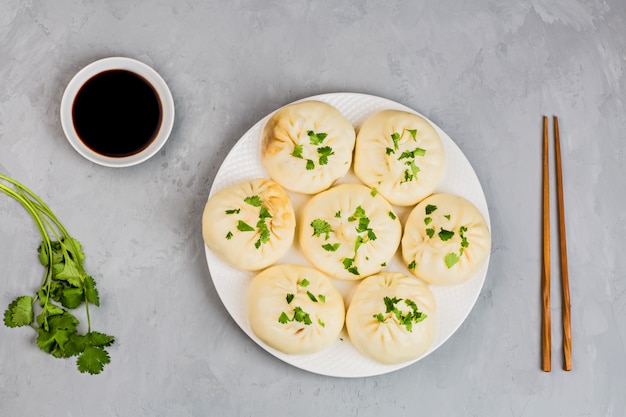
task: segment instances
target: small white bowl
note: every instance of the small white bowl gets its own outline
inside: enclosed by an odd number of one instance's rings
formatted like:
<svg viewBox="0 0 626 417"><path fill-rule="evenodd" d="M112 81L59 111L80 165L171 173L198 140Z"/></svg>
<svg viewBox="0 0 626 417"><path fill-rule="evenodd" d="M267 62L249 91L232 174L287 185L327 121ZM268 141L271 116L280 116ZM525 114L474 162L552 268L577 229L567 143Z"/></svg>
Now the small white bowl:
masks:
<svg viewBox="0 0 626 417"><path fill-rule="evenodd" d="M71 80L65 90L61 101L60 114L61 122L64 133L72 147L81 155L87 159L97 164L109 167L126 167L138 164L145 161L157 153L167 141L173 127L175 111L173 98L167 85L160 75L151 67L139 61L124 57L109 57L94 62L81 69ZM144 149L132 155L120 157L105 156L94 151L84 144L79 137L74 126L72 115L73 103L82 86L95 75L110 70L125 70L139 75L151 84L161 103L162 111L160 128L151 143Z"/></svg>

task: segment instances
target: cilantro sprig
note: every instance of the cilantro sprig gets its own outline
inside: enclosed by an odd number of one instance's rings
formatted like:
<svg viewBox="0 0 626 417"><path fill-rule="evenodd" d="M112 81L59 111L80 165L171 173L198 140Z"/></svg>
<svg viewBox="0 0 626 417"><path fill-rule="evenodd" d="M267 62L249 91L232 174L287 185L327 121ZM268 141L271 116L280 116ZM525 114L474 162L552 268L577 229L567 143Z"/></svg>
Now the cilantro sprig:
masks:
<svg viewBox="0 0 626 417"><path fill-rule="evenodd" d="M111 360L106 348L113 344L114 337L92 330L91 324L90 305L99 306L100 300L95 281L85 270L83 264L85 256L79 241L72 237L47 205L35 194L22 184L0 173L0 191L18 201L32 217L42 237L42 242L38 249L39 262L46 268L43 280L38 290L32 295L19 296L10 303L4 314L4 324L10 328L30 326L37 332L36 342L39 348L57 358L77 357L77 368L81 373L99 374ZM70 312L84 304L87 322L87 332L81 335L78 331L79 320Z"/></svg>

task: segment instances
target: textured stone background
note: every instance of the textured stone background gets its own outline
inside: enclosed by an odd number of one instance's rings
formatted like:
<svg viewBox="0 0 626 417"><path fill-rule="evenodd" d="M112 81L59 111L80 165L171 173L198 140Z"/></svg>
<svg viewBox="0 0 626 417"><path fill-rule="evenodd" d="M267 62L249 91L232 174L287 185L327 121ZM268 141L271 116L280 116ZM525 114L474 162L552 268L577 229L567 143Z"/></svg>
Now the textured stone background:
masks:
<svg viewBox="0 0 626 417"><path fill-rule="evenodd" d="M93 313L94 327L118 336L108 368L97 378L77 373L73 361L51 359L37 350L31 332L0 327L0 415L56 416L259 416L314 415L377 416L385 413L454 416L626 416L626 256L625 172L626 88L626 3L621 0L557 2L550 0L411 1L153 1L125 0L48 2L4 0L0 4L0 171L24 182L43 197L86 248L87 266L99 283L103 306ZM333 379L297 370L266 353L241 332L228 315L214 289L205 262L199 218L215 174L227 152L250 126L273 110L296 99L334 91L370 93L398 101L428 116L455 140L475 168L489 203L494 245L486 285L468 319L450 340L426 359L394 373L363 379ZM59 105L65 85L80 68L98 58L118 55L134 57L156 68L168 83L176 100L176 124L170 140L160 154L140 166L117 170L97 166L80 157L64 139L59 120ZM564 165L574 344L574 371L561 371L559 285L553 284L553 373L540 371L540 301L541 115L560 116ZM33 222L15 201L0 197L0 307L38 285L42 272L33 249L40 243ZM552 258L556 282L557 257Z"/></svg>

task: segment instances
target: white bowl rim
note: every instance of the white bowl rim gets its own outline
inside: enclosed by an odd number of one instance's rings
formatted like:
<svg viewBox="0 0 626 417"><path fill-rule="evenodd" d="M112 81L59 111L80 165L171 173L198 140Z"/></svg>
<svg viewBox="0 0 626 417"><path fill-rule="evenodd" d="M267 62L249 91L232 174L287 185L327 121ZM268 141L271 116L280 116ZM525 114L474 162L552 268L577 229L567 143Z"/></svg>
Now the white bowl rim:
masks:
<svg viewBox="0 0 626 417"><path fill-rule="evenodd" d="M161 76L153 68L142 62L132 58L115 56L99 59L82 68L69 82L62 96L60 111L61 124L65 135L69 143L80 155L97 164L109 167L126 167L135 165L145 161L152 157L165 145L173 128L175 112L173 97L169 88ZM72 117L72 108L74 100L81 87L95 75L104 71L118 69L136 73L148 81L157 93L160 99L162 107L162 118L159 132L150 145L143 150L135 154L123 157L110 157L94 152L81 141L74 127Z"/></svg>

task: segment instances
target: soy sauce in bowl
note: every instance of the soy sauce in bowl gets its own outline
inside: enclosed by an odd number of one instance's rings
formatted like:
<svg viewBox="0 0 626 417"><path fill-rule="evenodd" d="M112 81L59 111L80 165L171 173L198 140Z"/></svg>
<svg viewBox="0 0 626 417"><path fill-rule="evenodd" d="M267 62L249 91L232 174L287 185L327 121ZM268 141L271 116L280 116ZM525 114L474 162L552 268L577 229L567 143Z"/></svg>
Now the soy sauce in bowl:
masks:
<svg viewBox="0 0 626 417"><path fill-rule="evenodd" d="M76 95L72 107L72 117L74 128L80 140L93 151L108 157L125 157L139 153L151 144L158 133L162 122L162 106L158 94L147 80L134 72L120 69L114 69L98 73L85 82Z"/></svg>

